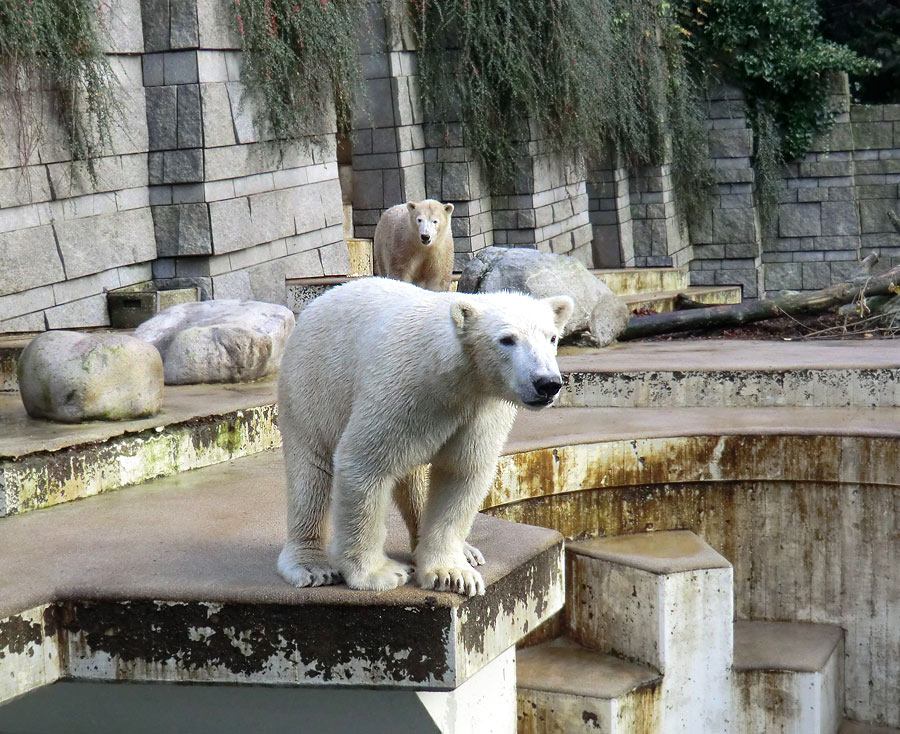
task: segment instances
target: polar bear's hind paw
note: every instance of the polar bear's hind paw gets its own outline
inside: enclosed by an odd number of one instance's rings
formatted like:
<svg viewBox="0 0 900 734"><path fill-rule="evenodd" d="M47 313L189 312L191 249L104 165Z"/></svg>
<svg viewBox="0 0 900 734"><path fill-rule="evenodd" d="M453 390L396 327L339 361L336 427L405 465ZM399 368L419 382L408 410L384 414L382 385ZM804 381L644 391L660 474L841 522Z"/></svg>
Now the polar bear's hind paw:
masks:
<svg viewBox="0 0 900 734"><path fill-rule="evenodd" d="M339 584L343 579L339 570L332 565L324 552L315 550L296 548L289 543L282 551L279 557L277 566L279 573L286 582L297 587L310 587Z"/></svg>

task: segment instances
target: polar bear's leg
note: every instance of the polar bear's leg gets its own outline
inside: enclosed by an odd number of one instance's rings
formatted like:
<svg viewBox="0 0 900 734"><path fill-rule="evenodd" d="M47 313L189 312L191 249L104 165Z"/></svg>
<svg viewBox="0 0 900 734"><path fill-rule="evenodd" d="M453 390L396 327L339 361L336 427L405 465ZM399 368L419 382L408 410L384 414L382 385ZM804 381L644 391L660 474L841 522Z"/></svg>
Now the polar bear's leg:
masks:
<svg viewBox="0 0 900 734"><path fill-rule="evenodd" d="M419 530L428 487L429 466L419 466L412 472L397 483L394 489L394 497L409 532L411 549L415 550L418 542ZM469 564L473 566L483 565L485 561L484 556L477 548L464 541L463 551Z"/></svg>
<svg viewBox="0 0 900 734"><path fill-rule="evenodd" d="M287 540L278 560L277 566L280 574L288 583L300 587L336 584L342 580L340 573L329 560L323 544L330 501L331 479L331 458L317 455L308 442L294 431L283 430L283 440L287 478Z"/></svg>
<svg viewBox="0 0 900 734"><path fill-rule="evenodd" d="M504 404L495 409L482 411L468 424L460 428L432 461L430 485L415 557L417 579L421 587L445 591L454 591L471 596L485 592L483 578L471 566L470 553L477 560L482 555L470 545L468 554L466 540L478 509L494 479L499 454L515 415L515 409Z"/></svg>
<svg viewBox="0 0 900 734"><path fill-rule="evenodd" d="M399 480L394 486L394 499L399 509L407 528L410 538L410 549L414 550L418 541L418 534L427 491L429 470L427 464L417 467L405 477Z"/></svg>
<svg viewBox="0 0 900 734"><path fill-rule="evenodd" d="M381 444L377 437L372 437L370 424L353 429L353 418L342 437L335 455L333 533L331 556L349 587L364 590L387 590L403 585L409 580L414 570L411 566L388 558L384 552L386 533L386 515L392 488L396 481L380 452L372 450L372 446Z"/></svg>

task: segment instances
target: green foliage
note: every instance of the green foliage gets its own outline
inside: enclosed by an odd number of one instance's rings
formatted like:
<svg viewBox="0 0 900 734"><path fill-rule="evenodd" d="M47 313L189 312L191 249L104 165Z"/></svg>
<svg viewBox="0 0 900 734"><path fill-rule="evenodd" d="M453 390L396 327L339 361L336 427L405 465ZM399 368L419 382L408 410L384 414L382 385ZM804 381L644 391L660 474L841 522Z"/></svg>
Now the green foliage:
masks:
<svg viewBox="0 0 900 734"><path fill-rule="evenodd" d="M885 2L881 0L819 0L823 16L823 32L826 38L845 45L857 52L878 60L882 67L876 75L850 76L859 99L867 104L900 103L900 6L895 2Z"/></svg>
<svg viewBox="0 0 900 734"><path fill-rule="evenodd" d="M666 159L664 129L673 129L675 178L692 189L686 199L694 201L707 184L705 152L695 155L705 139L697 88L681 59L680 42L672 28L670 4L653 0L413 0L409 9L416 30L421 88L427 116L435 122L461 122L466 142L479 154L496 184L508 181L514 175L514 163L526 124L537 124L541 135L563 152L598 155L612 148L632 164L661 163Z"/></svg>
<svg viewBox="0 0 900 734"><path fill-rule="evenodd" d="M358 61L358 35L363 22L363 0L233 0L234 20L241 37L243 52L243 80L246 87L257 97L259 113L265 118L256 120L260 128L265 130L267 121L276 139L285 140L309 137L315 139L328 130L332 109L337 114L338 130L345 132L350 130L353 99L360 86L361 77Z"/></svg>
<svg viewBox="0 0 900 734"><path fill-rule="evenodd" d="M861 57L848 48L823 39L819 30L820 20L816 0L705 0L693 9L689 22L704 58L719 66L725 78L743 88L751 104L751 111L762 108L772 117L780 136L783 156L787 160L799 157L809 149L814 137L827 129L833 121L834 112L829 103L829 80L836 71L858 74L873 72L877 66L873 61Z"/></svg>
<svg viewBox="0 0 900 734"><path fill-rule="evenodd" d="M101 155L119 111L114 95L115 78L103 49L98 13L106 4L99 6L91 0L0 0L0 66L3 70L0 80L0 94L9 95L17 109L21 155L25 161L41 138L40 90L53 90L67 136L69 149L74 159L87 161L89 172L94 175L93 160Z"/></svg>

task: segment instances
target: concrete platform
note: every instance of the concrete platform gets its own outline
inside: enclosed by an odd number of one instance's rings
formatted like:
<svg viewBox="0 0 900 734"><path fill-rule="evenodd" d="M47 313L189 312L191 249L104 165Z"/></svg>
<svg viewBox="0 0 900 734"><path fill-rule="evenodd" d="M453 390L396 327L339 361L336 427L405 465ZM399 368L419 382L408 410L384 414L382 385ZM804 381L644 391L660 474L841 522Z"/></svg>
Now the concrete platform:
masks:
<svg viewBox="0 0 900 734"><path fill-rule="evenodd" d="M684 289L690 286L688 273L686 268L619 268L617 269L592 269L590 272L607 284L613 292L619 295L624 295Z"/></svg>
<svg viewBox="0 0 900 734"><path fill-rule="evenodd" d="M759 407L779 406L836 407L900 407L900 340L849 340L831 341L699 340L695 341L624 343L601 349L562 347L558 363L565 379L559 402L560 406L617 407Z"/></svg>
<svg viewBox="0 0 900 734"><path fill-rule="evenodd" d="M517 651L518 734L535 734L552 731L562 732L599 730L613 734L649 733L656 731L659 717L658 694L661 677L655 670L616 657L585 648L566 638L558 638L540 645Z"/></svg>
<svg viewBox="0 0 900 734"><path fill-rule="evenodd" d="M470 539L488 558L482 571L488 594L469 599L456 594L423 591L411 585L389 592L359 592L340 586L296 590L276 576L275 561L284 537L284 477L280 452L269 452L83 501L2 520L0 544L0 701L60 678L143 681L257 683L287 685L370 686L424 690L450 690L460 686L563 605L562 538L557 532L479 516ZM399 518L392 518L388 551L398 557L410 556Z"/></svg>
<svg viewBox="0 0 900 734"><path fill-rule="evenodd" d="M275 377L257 382L221 385L167 386L161 413L150 418L129 421L95 422L73 425L33 419L26 414L18 393L0 394L0 517L58 504L273 448L281 443L275 423Z"/></svg>
<svg viewBox="0 0 900 734"><path fill-rule="evenodd" d="M792 622L736 621L734 628L734 679L736 707L734 721L738 730L750 732L777 731L787 734L836 734L841 726L844 709L844 632L840 626Z"/></svg>

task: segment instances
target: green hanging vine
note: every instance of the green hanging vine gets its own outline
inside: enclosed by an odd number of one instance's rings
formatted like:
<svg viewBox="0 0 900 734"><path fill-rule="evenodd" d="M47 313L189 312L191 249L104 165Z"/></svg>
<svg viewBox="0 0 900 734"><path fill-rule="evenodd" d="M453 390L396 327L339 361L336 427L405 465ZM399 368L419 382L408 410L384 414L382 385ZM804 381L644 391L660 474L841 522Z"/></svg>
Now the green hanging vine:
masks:
<svg viewBox="0 0 900 734"><path fill-rule="evenodd" d="M663 163L667 157L665 132L671 132L673 176L681 190L679 202L691 211L703 203L711 181L705 149L705 113L698 87L681 55L681 35L675 28L672 5L653 0L412 0L410 12L415 26L423 100L429 119L440 122L461 122L467 144L478 153L495 184L512 178L521 130L529 119L540 126L543 137L563 152L598 155L612 148L632 164Z"/></svg>
<svg viewBox="0 0 900 734"><path fill-rule="evenodd" d="M764 221L771 221L775 210L783 163L803 156L811 147L814 139L829 129L836 114L830 102L830 83L834 74L841 72L857 75L874 73L879 63L860 56L845 46L824 40L820 31L821 18L815 0L703 0L699 3L685 3L681 6L684 25L692 35L694 50L692 60L699 73L722 78L744 89L756 144L757 197Z"/></svg>
<svg viewBox="0 0 900 734"><path fill-rule="evenodd" d="M258 125L262 130L268 122L276 140L287 140L309 138L321 140L319 136L328 129L332 109L336 115L339 132L349 132L354 98L361 85L358 52L358 36L364 24L363 0L233 0L234 21L240 35L243 53L243 82L257 97L259 114Z"/></svg>
<svg viewBox="0 0 900 734"><path fill-rule="evenodd" d="M114 93L116 80L103 49L102 28L98 18L106 3L98 4L91 0L0 0L0 94L9 99L14 106L18 138L16 142L22 163L27 162L44 137L41 100L49 89L64 127L68 147L73 159L86 161L91 178L95 177L94 160L102 155L119 112Z"/></svg>

